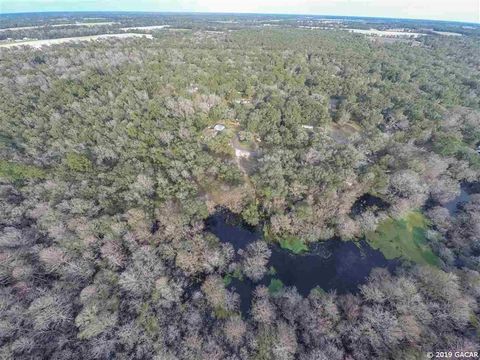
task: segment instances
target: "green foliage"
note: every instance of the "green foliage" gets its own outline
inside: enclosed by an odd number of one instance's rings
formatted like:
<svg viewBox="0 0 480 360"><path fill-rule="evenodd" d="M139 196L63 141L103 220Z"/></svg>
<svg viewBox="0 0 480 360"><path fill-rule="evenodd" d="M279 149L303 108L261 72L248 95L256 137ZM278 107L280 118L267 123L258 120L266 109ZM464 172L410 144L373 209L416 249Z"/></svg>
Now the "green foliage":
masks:
<svg viewBox="0 0 480 360"><path fill-rule="evenodd" d="M158 335L159 327L158 319L152 311L147 303L143 303L141 308L140 313L137 319L139 326L144 329L149 336L154 337L157 333Z"/></svg>
<svg viewBox="0 0 480 360"><path fill-rule="evenodd" d="M376 231L367 233L366 238L368 242L372 247L381 251L387 259L402 258L419 264L438 265L439 261L438 257L433 253L428 244L425 235L427 229L429 224L424 215L419 212L411 212L401 219L395 219L389 218L380 223Z"/></svg>
<svg viewBox="0 0 480 360"><path fill-rule="evenodd" d="M222 156L228 156L230 157L234 155L234 150L231 144L231 140L228 135L221 133L219 134L218 134L214 137L208 142L208 147L214 154Z"/></svg>
<svg viewBox="0 0 480 360"><path fill-rule="evenodd" d="M223 277L223 281L225 286L226 287L230 285L232 281L232 275L230 274L228 274Z"/></svg>
<svg viewBox="0 0 480 360"><path fill-rule="evenodd" d="M379 195L383 193L384 193L388 186L388 177L384 170L380 165L377 164L372 166L368 175L368 178L372 179L371 182L372 183L370 192L374 195Z"/></svg>
<svg viewBox="0 0 480 360"><path fill-rule="evenodd" d="M84 155L75 153L68 153L65 159L65 163L68 169L72 171L83 173L88 172L92 170L92 164L90 160Z"/></svg>
<svg viewBox="0 0 480 360"><path fill-rule="evenodd" d="M230 165L220 166L220 167L218 175L218 180L228 183L229 185L233 185L233 186L241 184L243 181L243 175L241 171L235 166L228 164Z"/></svg>
<svg viewBox="0 0 480 360"><path fill-rule="evenodd" d="M442 155L447 156L455 155L461 151L466 145L462 140L462 139L455 135L449 134L441 134L436 137L434 144L434 148L436 152Z"/></svg>
<svg viewBox="0 0 480 360"><path fill-rule="evenodd" d="M308 204L304 202L305 203L301 203L295 206L295 212L296 216L300 219L306 219L310 218L313 214L313 207Z"/></svg>
<svg viewBox="0 0 480 360"><path fill-rule="evenodd" d="M478 318L475 313L472 313L470 316L470 322L472 325L476 330L477 336L480 336L480 323Z"/></svg>
<svg viewBox="0 0 480 360"><path fill-rule="evenodd" d="M311 290L311 293L313 293L317 295L321 295L320 296L327 294L327 292L322 288L318 286L317 286Z"/></svg>
<svg viewBox="0 0 480 360"><path fill-rule="evenodd" d="M258 335L256 340L258 341L257 352L253 357L254 360L273 360L273 355L271 351L273 345L275 340L274 333L271 329L263 328Z"/></svg>
<svg viewBox="0 0 480 360"><path fill-rule="evenodd" d="M204 202L199 199L187 199L183 201L182 207L183 213L189 217L190 218L204 219L208 217L208 209Z"/></svg>
<svg viewBox="0 0 480 360"><path fill-rule="evenodd" d="M276 269L272 266L271 265L267 273L269 275L276 275L277 272Z"/></svg>
<svg viewBox="0 0 480 360"><path fill-rule="evenodd" d="M233 273L229 273L227 274L223 277L224 285L226 286L230 285L231 282L233 278L235 278L241 281L243 281L243 276L242 272L240 268L237 268Z"/></svg>
<svg viewBox="0 0 480 360"><path fill-rule="evenodd" d="M464 141L473 146L476 146L480 141L480 129L470 126L467 125L464 134Z"/></svg>
<svg viewBox="0 0 480 360"><path fill-rule="evenodd" d="M219 306L214 309L214 314L215 318L222 320L227 319L231 317L236 315L236 313L234 312Z"/></svg>
<svg viewBox="0 0 480 360"><path fill-rule="evenodd" d="M273 295L277 294L279 292L283 289L284 285L282 281L278 279L272 278L268 287L269 293Z"/></svg>
<svg viewBox="0 0 480 360"><path fill-rule="evenodd" d="M462 138L456 135L452 134L447 134L444 133L437 135L434 141L434 150L438 153L444 156L455 156L460 159L466 160L476 169L480 169L480 156L471 146L464 142ZM475 132L471 132L471 136L475 136Z"/></svg>
<svg viewBox="0 0 480 360"><path fill-rule="evenodd" d="M465 147L461 149L461 150L457 155L459 158L467 161L473 169L480 170L480 154L479 154L474 150L468 147Z"/></svg>
<svg viewBox="0 0 480 360"><path fill-rule="evenodd" d="M44 179L46 176L46 172L42 169L31 165L27 165L3 160L0 160L0 178L3 178L9 181L17 181L33 179Z"/></svg>
<svg viewBox="0 0 480 360"><path fill-rule="evenodd" d="M75 320L75 325L79 328L80 332L78 334L78 339L89 339L96 336L100 334L108 328L114 326L116 322L116 317L112 314L105 311L100 310L97 305L89 305L84 307Z"/></svg>
<svg viewBox="0 0 480 360"><path fill-rule="evenodd" d="M253 226L257 226L258 225L260 220L260 216L258 212L257 205L254 203L250 203L242 212L242 216L246 223L247 223Z"/></svg>

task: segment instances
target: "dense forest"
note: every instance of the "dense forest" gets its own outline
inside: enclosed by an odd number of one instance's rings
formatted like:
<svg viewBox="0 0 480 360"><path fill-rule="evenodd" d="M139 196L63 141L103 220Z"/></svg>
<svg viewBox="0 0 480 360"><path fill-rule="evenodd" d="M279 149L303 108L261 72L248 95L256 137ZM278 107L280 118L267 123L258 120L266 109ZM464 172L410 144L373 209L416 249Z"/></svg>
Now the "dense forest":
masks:
<svg viewBox="0 0 480 360"><path fill-rule="evenodd" d="M171 29L152 31L153 38L117 39L34 48L0 49L0 359L243 359L302 360L423 359L429 351L479 351L480 258L480 31L456 25L463 36L426 35L416 38L376 38L334 29L302 29L280 16L277 26L252 26L261 19L242 16L229 23L192 16L171 16L154 24L154 16L116 15L101 21L119 22L112 28L170 23ZM394 271L376 267L355 292L314 289L305 297L293 286L267 286L259 281L268 273L272 247L279 247L297 256L329 238L357 242L362 239L398 264ZM234 214L245 228L254 228L262 236L240 252L211 233L205 221L219 211ZM106 33L105 25L88 28L44 28L0 33L1 40L14 36L43 38ZM240 295L228 283L232 277L255 283L249 312L240 311ZM5 20L5 26L39 25L37 18L19 23L17 18ZM450 30L455 25L438 23L438 30ZM414 30L425 25L406 24Z"/></svg>

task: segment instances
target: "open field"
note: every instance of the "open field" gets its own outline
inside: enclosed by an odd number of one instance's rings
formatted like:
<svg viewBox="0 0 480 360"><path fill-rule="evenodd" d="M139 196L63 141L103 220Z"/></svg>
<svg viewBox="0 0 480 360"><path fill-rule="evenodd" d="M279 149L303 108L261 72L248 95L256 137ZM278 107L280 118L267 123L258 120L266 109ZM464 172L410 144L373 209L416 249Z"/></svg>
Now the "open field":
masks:
<svg viewBox="0 0 480 360"><path fill-rule="evenodd" d="M153 26L147 26L133 27L129 27L121 28L120 30L128 31L135 30L144 30L144 31L161 29L170 27L170 25L155 25Z"/></svg>
<svg viewBox="0 0 480 360"><path fill-rule="evenodd" d="M54 27L75 26L81 27L83 26L87 27L100 26L107 26L117 24L117 22L78 22L74 23L57 24L45 25L34 26L20 27L13 27L0 29L0 32L9 31L14 31L29 30L42 28L49 27Z"/></svg>
<svg viewBox="0 0 480 360"><path fill-rule="evenodd" d="M118 24L117 22L76 22L76 23L56 24L50 25L53 27L73 26L84 26L88 27L99 26L107 26L111 25Z"/></svg>
<svg viewBox="0 0 480 360"><path fill-rule="evenodd" d="M426 34L410 32L396 31L383 31L375 29L363 30L365 29L355 29L350 28L346 29L342 29L342 30L346 30L350 32L368 35L384 36L411 37L417 37L426 35Z"/></svg>
<svg viewBox="0 0 480 360"><path fill-rule="evenodd" d="M439 31L433 31L435 34L447 36L462 36L462 34L453 32Z"/></svg>
<svg viewBox="0 0 480 360"><path fill-rule="evenodd" d="M128 33L122 33L120 34L107 34L90 36L86 36L65 38L52 39L36 40L25 41L12 43L0 44L0 48L11 48L23 46L27 46L35 48L40 48L43 46L47 46L60 44L67 43L71 43L87 41L92 41L113 38L119 39L135 37L145 37L151 39L152 35L148 34Z"/></svg>
<svg viewBox="0 0 480 360"><path fill-rule="evenodd" d="M0 32L9 31L15 31L30 30L40 28L45 26L27 26L25 27L18 27L4 28L0 29Z"/></svg>

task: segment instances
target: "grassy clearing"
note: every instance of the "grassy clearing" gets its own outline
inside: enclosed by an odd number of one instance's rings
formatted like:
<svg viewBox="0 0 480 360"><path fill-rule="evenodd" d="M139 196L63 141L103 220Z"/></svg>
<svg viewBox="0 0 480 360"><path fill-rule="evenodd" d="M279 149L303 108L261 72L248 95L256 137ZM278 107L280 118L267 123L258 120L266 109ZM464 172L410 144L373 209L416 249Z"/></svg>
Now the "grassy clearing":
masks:
<svg viewBox="0 0 480 360"><path fill-rule="evenodd" d="M418 211L411 212L402 219L394 219L390 218L381 223L375 232L371 232L365 235L368 242L372 247L381 251L387 259L403 258L416 263L437 266L439 263L439 259L432 251L427 243L425 235L428 226L428 222L424 215Z"/></svg>
<svg viewBox="0 0 480 360"><path fill-rule="evenodd" d="M153 36L150 34L128 33L121 33L119 34L104 34L100 35L84 36L65 38L35 40L13 42L4 44L0 44L0 48L12 48L22 46L27 46L39 49L43 46L47 46L68 43L76 43L86 41L93 41L112 38L119 39L138 37L144 37L149 39L153 39Z"/></svg>

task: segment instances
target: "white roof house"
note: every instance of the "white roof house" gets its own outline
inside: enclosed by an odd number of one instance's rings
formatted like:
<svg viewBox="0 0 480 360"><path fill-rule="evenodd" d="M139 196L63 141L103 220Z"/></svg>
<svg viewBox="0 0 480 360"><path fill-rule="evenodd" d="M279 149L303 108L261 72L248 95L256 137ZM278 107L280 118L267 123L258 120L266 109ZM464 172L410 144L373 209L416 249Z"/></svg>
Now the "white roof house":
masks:
<svg viewBox="0 0 480 360"><path fill-rule="evenodd" d="M225 128L225 126L221 124L218 124L214 126L214 130L217 131L223 131Z"/></svg>

